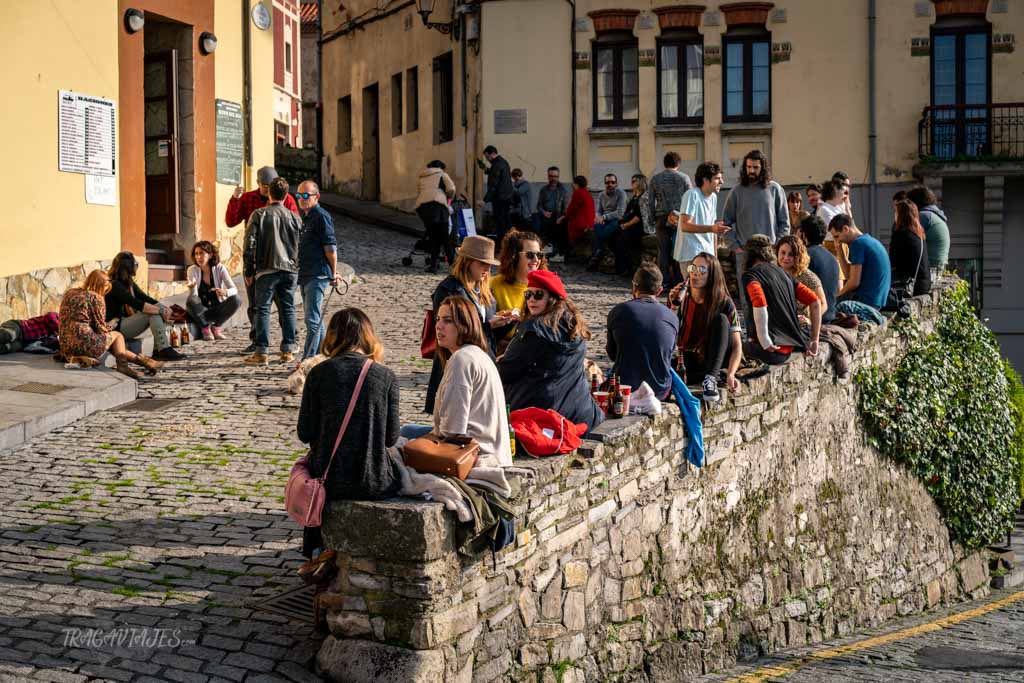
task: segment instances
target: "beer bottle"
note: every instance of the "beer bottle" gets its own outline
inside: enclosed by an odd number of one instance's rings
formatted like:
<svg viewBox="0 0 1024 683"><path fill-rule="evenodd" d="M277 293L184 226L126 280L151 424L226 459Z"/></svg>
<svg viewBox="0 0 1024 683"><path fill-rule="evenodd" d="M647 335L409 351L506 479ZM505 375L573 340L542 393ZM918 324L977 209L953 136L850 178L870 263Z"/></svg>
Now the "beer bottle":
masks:
<svg viewBox="0 0 1024 683"><path fill-rule="evenodd" d="M512 457L516 457L516 439L515 430L511 421L510 412L510 407L506 406L507 421L508 425L510 448Z"/></svg>
<svg viewBox="0 0 1024 683"><path fill-rule="evenodd" d="M188 324L185 324L182 328L180 338L180 342L182 346L188 345L190 343L191 339Z"/></svg>
<svg viewBox="0 0 1024 683"><path fill-rule="evenodd" d="M169 343L172 348L178 348L180 344L178 335L175 327L172 326L169 336Z"/></svg>
<svg viewBox="0 0 1024 683"><path fill-rule="evenodd" d="M599 384L598 379L596 374L593 374L591 381L591 394L593 395L599 391Z"/></svg>
<svg viewBox="0 0 1024 683"><path fill-rule="evenodd" d="M624 402L624 398L620 389L619 380L617 376L614 376L613 381L613 392L609 399L611 404L611 416L614 418L623 418L625 413Z"/></svg>

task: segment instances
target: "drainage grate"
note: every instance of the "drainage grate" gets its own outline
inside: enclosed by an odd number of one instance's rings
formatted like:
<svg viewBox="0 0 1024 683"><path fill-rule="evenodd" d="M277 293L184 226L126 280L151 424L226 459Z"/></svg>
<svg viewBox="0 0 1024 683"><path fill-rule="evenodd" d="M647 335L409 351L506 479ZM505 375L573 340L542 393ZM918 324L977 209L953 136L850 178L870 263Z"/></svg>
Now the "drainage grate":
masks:
<svg viewBox="0 0 1024 683"><path fill-rule="evenodd" d="M303 585L297 588L291 589L281 594L265 599L252 605L256 609L280 615L292 620L311 624L313 617L314 586Z"/></svg>
<svg viewBox="0 0 1024 683"><path fill-rule="evenodd" d="M15 386L10 389L12 391L48 395L54 395L71 388L67 386L35 382L29 382L27 383Z"/></svg>
<svg viewBox="0 0 1024 683"><path fill-rule="evenodd" d="M113 409L116 411L137 411L150 412L162 410L178 403L184 399L138 399Z"/></svg>

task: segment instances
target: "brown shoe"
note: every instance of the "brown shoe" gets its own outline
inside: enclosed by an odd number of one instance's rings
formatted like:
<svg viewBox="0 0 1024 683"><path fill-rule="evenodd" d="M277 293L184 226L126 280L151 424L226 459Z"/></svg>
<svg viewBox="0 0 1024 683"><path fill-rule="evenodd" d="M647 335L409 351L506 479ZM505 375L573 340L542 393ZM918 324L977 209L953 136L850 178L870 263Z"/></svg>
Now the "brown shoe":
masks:
<svg viewBox="0 0 1024 683"><path fill-rule="evenodd" d="M126 360L117 359L115 367L116 371L129 377L136 380L141 379L142 375L131 367Z"/></svg>
<svg viewBox="0 0 1024 683"><path fill-rule="evenodd" d="M264 366L268 364L268 355L261 353L255 353L251 355L244 358L243 362L249 365L264 365Z"/></svg>
<svg viewBox="0 0 1024 683"><path fill-rule="evenodd" d="M281 352L280 357L280 363L291 363L294 359L294 354L291 352Z"/></svg>
<svg viewBox="0 0 1024 683"><path fill-rule="evenodd" d="M166 363L162 361L158 361L146 356L139 354L137 354L134 362L146 369L146 374L151 376L156 374Z"/></svg>

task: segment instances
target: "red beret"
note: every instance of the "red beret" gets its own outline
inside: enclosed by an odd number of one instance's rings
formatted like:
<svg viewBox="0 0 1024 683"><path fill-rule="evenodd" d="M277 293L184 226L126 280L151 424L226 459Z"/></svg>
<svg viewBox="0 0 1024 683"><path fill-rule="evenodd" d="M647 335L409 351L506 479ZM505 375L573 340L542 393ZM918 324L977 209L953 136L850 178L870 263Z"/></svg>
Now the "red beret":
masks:
<svg viewBox="0 0 1024 683"><path fill-rule="evenodd" d="M568 299L567 294L563 284L557 274L551 271L543 270L537 270L528 273L528 287L538 289L542 289L563 299Z"/></svg>

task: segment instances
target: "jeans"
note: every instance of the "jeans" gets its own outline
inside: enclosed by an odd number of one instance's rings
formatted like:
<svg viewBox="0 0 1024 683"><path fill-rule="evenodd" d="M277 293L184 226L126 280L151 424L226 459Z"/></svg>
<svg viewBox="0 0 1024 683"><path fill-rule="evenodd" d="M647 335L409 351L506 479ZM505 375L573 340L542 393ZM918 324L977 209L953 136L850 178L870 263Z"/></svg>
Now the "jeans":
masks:
<svg viewBox="0 0 1024 683"><path fill-rule="evenodd" d="M142 335L146 329L150 329L154 339L154 351L159 351L170 346L165 320L158 314L136 313L129 317L121 319L118 329L128 342Z"/></svg>
<svg viewBox="0 0 1024 683"><path fill-rule="evenodd" d="M496 250L500 247L503 238L505 234L511 227L511 218L510 214L511 206L511 200L505 200L495 199L491 201L496 236L495 240Z"/></svg>
<svg viewBox="0 0 1024 683"><path fill-rule="evenodd" d="M606 241L618 230L619 224L619 219L611 219L594 225L594 232L592 256L599 259L604 253Z"/></svg>
<svg viewBox="0 0 1024 683"><path fill-rule="evenodd" d="M266 354L269 346L270 307L272 302L276 297L282 333L281 353L296 351L296 318L294 298L298 274L284 271L275 271L258 278L255 283L255 299L254 324L256 331L254 342L256 353Z"/></svg>
<svg viewBox="0 0 1024 683"><path fill-rule="evenodd" d="M551 218L545 218L541 213L541 237L547 244L553 247L554 253L558 254L567 255L569 251L567 225L567 220L560 223L557 222L557 216L553 214Z"/></svg>
<svg viewBox="0 0 1024 683"><path fill-rule="evenodd" d="M319 277L310 280L301 285L301 292L303 303L306 334L303 351L303 359L311 357L318 354L326 333L326 325L323 321L323 306L325 293L330 284L330 279L326 277Z"/></svg>
<svg viewBox="0 0 1024 683"><path fill-rule="evenodd" d="M608 244L615 256L615 270L618 275L632 276L631 268L634 254L638 256L641 249L644 232L641 225L637 224L627 229L619 228L609 239Z"/></svg>
<svg viewBox="0 0 1024 683"><path fill-rule="evenodd" d="M449 228L449 217L448 208L438 202L428 202L415 209L424 224L426 237L430 246L431 265L436 267L442 248L450 266L454 264L455 254L453 242Z"/></svg>
<svg viewBox="0 0 1024 683"><path fill-rule="evenodd" d="M745 251L741 250L737 251L733 250L733 257L737 286L738 299L736 303L739 311L747 311L747 295L743 283L743 276L746 270L746 264L747 260ZM744 321L744 327L746 328L750 321Z"/></svg>
<svg viewBox="0 0 1024 683"><path fill-rule="evenodd" d="M433 428L430 426L418 424L408 424L401 427L399 437L409 440L425 436L432 432Z"/></svg>
<svg viewBox="0 0 1024 683"><path fill-rule="evenodd" d="M673 255L674 242L677 228L667 223L667 215L656 220L656 233L658 240L658 265L663 277L663 288L668 290L680 281L676 271L677 267Z"/></svg>
<svg viewBox="0 0 1024 683"><path fill-rule="evenodd" d="M757 359L769 365L780 365L786 363L792 355L778 352L769 351L764 349L759 342L750 340L746 342L743 347L744 355L749 358Z"/></svg>
<svg viewBox="0 0 1024 683"><path fill-rule="evenodd" d="M211 307L205 307L197 294L193 294L186 300L186 309L198 325L202 328L214 326L219 327L232 317L239 308L241 304L238 296L231 296Z"/></svg>
<svg viewBox="0 0 1024 683"><path fill-rule="evenodd" d="M732 336L730 332L731 325L728 316L720 314L713 319L709 328L706 332L705 354L703 358L696 353L684 351L684 364L687 384L699 384L706 376L711 375L717 380L728 355L732 350Z"/></svg>

